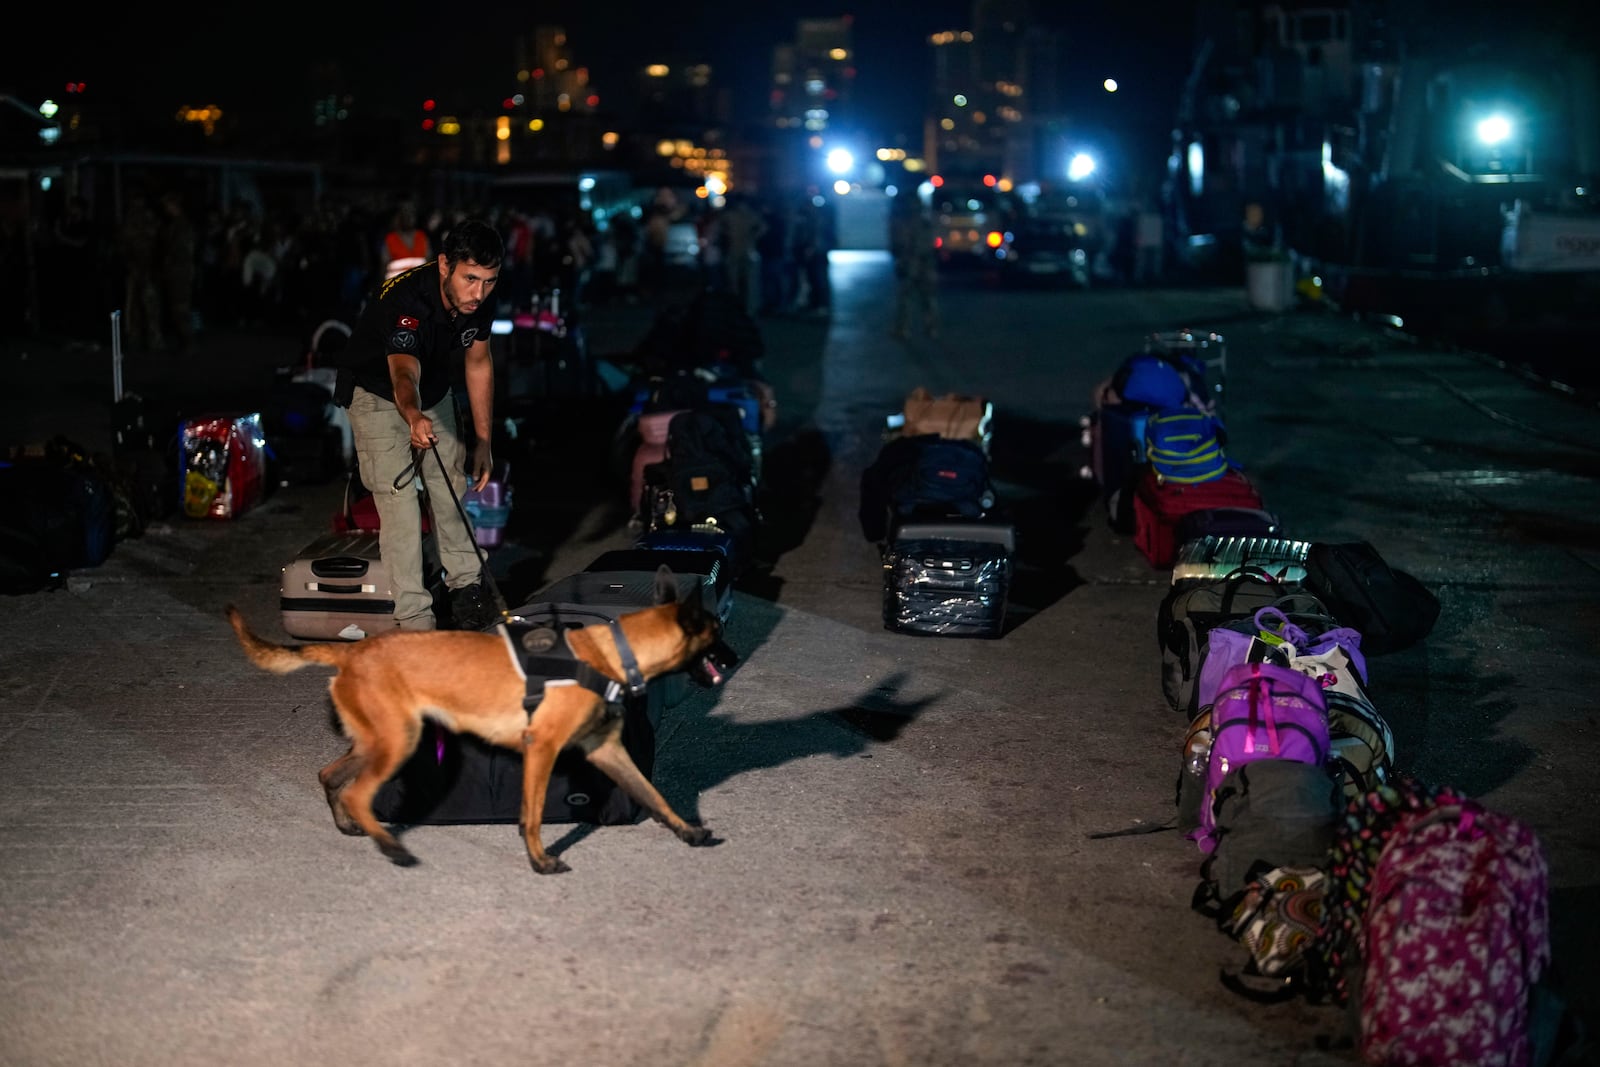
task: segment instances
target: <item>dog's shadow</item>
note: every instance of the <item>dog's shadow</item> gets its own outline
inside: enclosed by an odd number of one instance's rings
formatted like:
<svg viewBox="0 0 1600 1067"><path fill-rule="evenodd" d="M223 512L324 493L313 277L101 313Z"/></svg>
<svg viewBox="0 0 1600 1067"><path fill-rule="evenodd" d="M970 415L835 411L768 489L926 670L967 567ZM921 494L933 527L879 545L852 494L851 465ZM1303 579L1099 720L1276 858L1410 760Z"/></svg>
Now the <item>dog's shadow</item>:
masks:
<svg viewBox="0 0 1600 1067"><path fill-rule="evenodd" d="M673 807L690 822L699 823L698 798L705 792L743 773L770 768L814 756L831 755L837 758L870 757L873 748L894 742L906 727L940 695L934 694L906 700L899 695L908 678L904 673L892 675L848 705L808 712L799 716L743 723L722 715L699 713L704 696L688 700L678 711L680 726L667 735L656 765L655 784Z"/></svg>
<svg viewBox="0 0 1600 1067"><path fill-rule="evenodd" d="M895 674L850 705L815 711L797 717L743 724L718 715L701 713L710 709L715 698L709 694L691 698L672 711L664 721L653 781L668 803L690 823L700 824L699 797L706 791L746 772L769 768L813 756L870 757L875 747L895 741L905 729L939 694L907 700L898 697L907 675ZM556 856L602 827L582 823L570 825L546 850Z"/></svg>

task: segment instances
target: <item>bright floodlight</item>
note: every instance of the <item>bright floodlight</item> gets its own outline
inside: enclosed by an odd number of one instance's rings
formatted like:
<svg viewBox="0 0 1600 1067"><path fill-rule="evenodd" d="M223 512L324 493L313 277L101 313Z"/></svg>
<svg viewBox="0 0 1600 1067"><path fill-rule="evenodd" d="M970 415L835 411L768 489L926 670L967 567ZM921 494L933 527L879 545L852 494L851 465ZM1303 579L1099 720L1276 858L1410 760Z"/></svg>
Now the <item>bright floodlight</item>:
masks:
<svg viewBox="0 0 1600 1067"><path fill-rule="evenodd" d="M852 153L845 148L834 148L828 152L826 159L827 166L833 173L842 175L851 169L854 162Z"/></svg>
<svg viewBox="0 0 1600 1067"><path fill-rule="evenodd" d="M1476 135L1480 142L1488 146L1500 145L1511 136L1512 128L1510 120L1503 115L1493 114L1479 121L1476 126Z"/></svg>
<svg viewBox="0 0 1600 1067"><path fill-rule="evenodd" d="M1103 89L1109 93L1114 93L1118 91L1119 85L1116 79L1108 78L1103 81Z"/></svg>
<svg viewBox="0 0 1600 1067"><path fill-rule="evenodd" d="M1067 175L1069 180L1078 181L1085 179L1095 170L1095 161L1091 156L1085 153L1078 153L1072 157L1068 167Z"/></svg>

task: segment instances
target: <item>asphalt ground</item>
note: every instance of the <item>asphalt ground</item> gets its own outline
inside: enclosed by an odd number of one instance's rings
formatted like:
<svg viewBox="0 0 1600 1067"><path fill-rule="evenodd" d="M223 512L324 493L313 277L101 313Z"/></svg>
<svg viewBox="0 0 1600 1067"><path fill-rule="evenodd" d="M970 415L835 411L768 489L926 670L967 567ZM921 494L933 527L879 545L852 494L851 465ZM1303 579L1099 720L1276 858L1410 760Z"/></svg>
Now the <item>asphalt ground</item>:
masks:
<svg viewBox="0 0 1600 1067"><path fill-rule="evenodd" d="M1080 469L1078 423L1094 383L1153 329L1213 328L1228 338L1228 444L1294 537L1367 540L1441 596L1441 619L1424 644L1372 660L1372 695L1396 732L1400 769L1462 789L1534 826L1550 860L1556 967L1580 1016L1600 1019L1594 959L1600 878L1595 671L1600 655L1597 411L1474 353L1432 348L1319 308L1266 316L1234 289L1006 293L960 276L942 281L943 336L901 343L887 337L893 280L885 257L836 255L833 316L761 320L781 421L767 441L761 561L740 583L729 631L743 662L721 691L693 694L664 716L654 779L677 810L712 827L723 844L691 851L657 826L546 826L545 841L574 868L558 878L533 875L513 826L412 827L404 837L422 864L402 870L332 827L314 772L341 751L319 671L269 677L245 663L221 615L230 601L275 639L281 566L328 524L343 494L337 483L286 486L236 521L166 520L54 591L6 599L0 639L0 1062L23 1065L620 1063L625 1064L1313 1064L1354 1062L1345 1015L1330 1006L1248 1004L1220 989L1217 970L1240 962L1239 948L1188 908L1199 856L1172 832L1093 840L1094 832L1168 820L1184 722L1162 702L1153 621L1168 580L1109 527ZM855 515L860 473L881 444L883 419L915 385L987 394L995 403L994 470L1019 546L1005 633L995 642L907 637L882 628L880 564ZM517 495L507 542L490 559L512 603L630 540L612 450L621 396L527 409L504 445ZM0 350L0 422L13 443L68 433L93 449L107 439L110 353L14 341ZM129 357L128 384L184 407L231 407L300 355L302 338L206 334L193 357ZM591 313L590 350L621 359L642 336L655 309L620 305Z"/></svg>

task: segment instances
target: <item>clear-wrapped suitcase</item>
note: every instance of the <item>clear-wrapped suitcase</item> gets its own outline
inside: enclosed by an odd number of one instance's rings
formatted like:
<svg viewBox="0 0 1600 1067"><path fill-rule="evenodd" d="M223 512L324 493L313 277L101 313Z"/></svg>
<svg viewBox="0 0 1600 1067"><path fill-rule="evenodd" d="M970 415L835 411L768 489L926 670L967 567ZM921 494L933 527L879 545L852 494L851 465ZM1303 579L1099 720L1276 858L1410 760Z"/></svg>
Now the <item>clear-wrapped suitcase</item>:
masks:
<svg viewBox="0 0 1600 1067"><path fill-rule="evenodd" d="M1015 545L1014 527L1002 524L944 522L904 524L884 551L883 615L885 628L900 633L954 637L998 638L1002 635Z"/></svg>

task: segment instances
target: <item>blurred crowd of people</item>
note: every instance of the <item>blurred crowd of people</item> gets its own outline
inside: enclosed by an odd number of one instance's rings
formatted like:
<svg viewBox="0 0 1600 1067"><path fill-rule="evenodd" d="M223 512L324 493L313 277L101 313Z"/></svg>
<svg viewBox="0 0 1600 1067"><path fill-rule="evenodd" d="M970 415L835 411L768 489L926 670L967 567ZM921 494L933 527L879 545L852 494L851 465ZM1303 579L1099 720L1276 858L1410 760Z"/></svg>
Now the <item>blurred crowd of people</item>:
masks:
<svg viewBox="0 0 1600 1067"><path fill-rule="evenodd" d="M764 196L734 192L719 204L686 203L664 188L637 215L616 216L597 241L598 250L593 273L593 298L597 301L655 299L685 271L703 288L734 293L752 316L797 313L827 315L831 304L826 255L835 245L832 212L805 196Z"/></svg>
<svg viewBox="0 0 1600 1067"><path fill-rule="evenodd" d="M503 297L525 305L536 291L564 288L577 300L598 256L591 222L579 212L526 211L469 205L431 210L424 216L410 201L371 201L326 197L316 211L264 211L251 202L238 201L228 208L190 204L180 192L136 189L127 194L119 224L98 221L84 197L71 196L53 222L32 236L36 291L30 294L20 233L5 234L3 272L9 306L0 317L6 333L23 333L36 304L40 332L88 343L108 343L111 311L121 310L123 344L127 350L183 353L192 347L197 330L253 329L302 336L328 317L352 321L376 283L403 268L432 260L452 224L471 215L489 219L500 229L508 247Z"/></svg>
<svg viewBox="0 0 1600 1067"><path fill-rule="evenodd" d="M423 209L410 200L325 197L314 211L267 210L242 199L225 208L192 202L180 191L133 188L127 195L119 223L106 222L82 196L68 197L54 221L32 236L36 290L30 294L17 233L6 234L2 292L16 305L0 315L4 333L26 330L36 307L40 332L90 344L108 342L111 311L120 309L123 346L129 351L186 353L200 330L251 329L303 336L326 318L352 321L376 283L414 264L431 261L452 224L467 217L486 218L500 230L507 247L499 298L520 309L559 289L563 306L572 310L586 303L654 301L685 281L737 294L752 315L827 314L831 304L826 257L834 242L831 211L806 196L766 197L736 193L715 206L662 189L640 207L617 212L602 224L580 210L526 209L478 204Z"/></svg>

